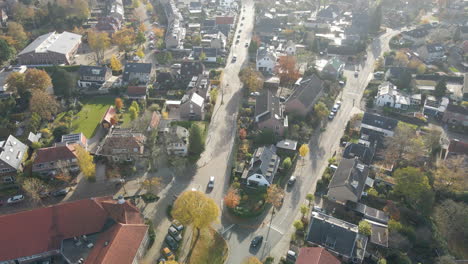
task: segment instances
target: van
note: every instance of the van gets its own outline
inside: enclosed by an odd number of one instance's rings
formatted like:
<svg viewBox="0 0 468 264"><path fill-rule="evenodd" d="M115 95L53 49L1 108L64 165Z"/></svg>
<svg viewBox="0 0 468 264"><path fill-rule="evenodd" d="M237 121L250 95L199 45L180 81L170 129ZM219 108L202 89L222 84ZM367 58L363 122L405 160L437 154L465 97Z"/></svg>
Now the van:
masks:
<svg viewBox="0 0 468 264"><path fill-rule="evenodd" d="M332 164L328 166L330 167L329 168L333 170L334 171L336 171L338 167L336 165Z"/></svg>

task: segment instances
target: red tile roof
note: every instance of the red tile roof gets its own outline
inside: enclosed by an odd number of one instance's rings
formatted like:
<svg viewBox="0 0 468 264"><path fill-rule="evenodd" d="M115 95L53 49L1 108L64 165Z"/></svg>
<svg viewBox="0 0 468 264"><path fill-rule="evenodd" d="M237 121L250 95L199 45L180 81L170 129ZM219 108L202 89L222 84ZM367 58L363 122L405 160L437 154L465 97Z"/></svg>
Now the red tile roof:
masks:
<svg viewBox="0 0 468 264"><path fill-rule="evenodd" d="M467 142L463 142L459 140L451 140L449 145L448 150L451 153L468 155L468 144Z"/></svg>
<svg viewBox="0 0 468 264"><path fill-rule="evenodd" d="M76 158L75 148L75 144L70 144L66 145L56 145L52 147L38 149L36 152L36 156L33 163L36 164L44 163L49 162L54 162L62 160L70 160Z"/></svg>
<svg viewBox="0 0 468 264"><path fill-rule="evenodd" d="M215 18L215 21L217 25L223 24L227 24L231 25L234 24L234 17L232 16L227 16L219 17L219 16Z"/></svg>
<svg viewBox="0 0 468 264"><path fill-rule="evenodd" d="M127 89L127 95L132 96L145 96L147 92L147 88L143 86L129 86Z"/></svg>
<svg viewBox="0 0 468 264"><path fill-rule="evenodd" d="M324 248L316 247L303 247L305 248L301 248L298 257L296 261L296 264L340 264L341 262L334 256L326 250Z"/></svg>
<svg viewBox="0 0 468 264"><path fill-rule="evenodd" d="M103 117L102 121L106 121L105 122L111 123L111 119L116 116L116 110L113 106L109 106L108 110L106 112Z"/></svg>
<svg viewBox="0 0 468 264"><path fill-rule="evenodd" d="M128 203L119 204L114 200L109 200L101 202L102 207L104 208L111 218L123 224L144 224L143 219L141 218L139 210L134 206Z"/></svg>
<svg viewBox="0 0 468 264"><path fill-rule="evenodd" d="M149 126L149 128L153 128L153 129L158 127L161 119L161 115L157 112L155 110L152 114L151 120Z"/></svg>

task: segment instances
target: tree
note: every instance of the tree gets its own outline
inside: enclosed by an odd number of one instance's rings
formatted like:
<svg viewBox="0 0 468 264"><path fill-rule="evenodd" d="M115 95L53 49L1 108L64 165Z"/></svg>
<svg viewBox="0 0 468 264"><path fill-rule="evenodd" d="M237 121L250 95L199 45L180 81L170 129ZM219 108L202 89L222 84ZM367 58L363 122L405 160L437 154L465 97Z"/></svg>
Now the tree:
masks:
<svg viewBox="0 0 468 264"><path fill-rule="evenodd" d="M55 139L60 141L62 136L70 133L70 129L65 125L63 124L54 128L54 129L52 133Z"/></svg>
<svg viewBox="0 0 468 264"><path fill-rule="evenodd" d="M81 171L87 179L93 181L95 178L95 174L96 170L95 169L95 165L93 161L93 156L82 147L79 145L75 145L75 150L79 166Z"/></svg>
<svg viewBox="0 0 468 264"><path fill-rule="evenodd" d="M169 115L167 111L163 111L162 114L161 113L163 119L166 120L169 118Z"/></svg>
<svg viewBox="0 0 468 264"><path fill-rule="evenodd" d="M454 41L452 42L457 42L461 40L461 29L459 25L455 30L452 40Z"/></svg>
<svg viewBox="0 0 468 264"><path fill-rule="evenodd" d="M296 58L293 56L281 56L279 59L279 64L277 70L278 73L280 77L281 83L284 85L290 85L295 82L299 77L300 75L296 65Z"/></svg>
<svg viewBox="0 0 468 264"><path fill-rule="evenodd" d="M396 183L394 187L394 192L399 195L403 196L407 203L414 208L424 209L421 207L431 205L429 197L426 197L427 193L432 193L427 176L419 169L414 167L404 167L396 170L393 175L395 179Z"/></svg>
<svg viewBox="0 0 468 264"><path fill-rule="evenodd" d="M359 222L359 226L358 227L359 233L364 234L362 235L370 236L371 234L371 227L370 223L364 220L363 220Z"/></svg>
<svg viewBox="0 0 468 264"><path fill-rule="evenodd" d="M137 8L140 6L140 1L138 0L133 0L132 3L132 8L136 9Z"/></svg>
<svg viewBox="0 0 468 264"><path fill-rule="evenodd" d="M7 26L7 35L12 37L15 41L16 44L15 47L18 50L22 48L26 43L28 39L28 37L22 25L18 23L14 22L9 22Z"/></svg>
<svg viewBox="0 0 468 264"><path fill-rule="evenodd" d="M293 223L293 225L296 230L296 231L300 231L304 229L304 225L302 221L300 220L295 220Z"/></svg>
<svg viewBox="0 0 468 264"><path fill-rule="evenodd" d="M259 259L254 256L251 256L247 258L241 263L244 264L262 264L262 263Z"/></svg>
<svg viewBox="0 0 468 264"><path fill-rule="evenodd" d="M29 108L31 112L35 112L36 113L44 120L51 120L52 116L56 114L59 108L59 106L55 99L51 96L45 92L41 90L33 90L32 93L31 98L29 104Z"/></svg>
<svg viewBox="0 0 468 264"><path fill-rule="evenodd" d="M135 107L131 106L129 109L130 116L131 120L135 120L138 116L138 114L139 114L137 109Z"/></svg>
<svg viewBox="0 0 468 264"><path fill-rule="evenodd" d="M256 136L254 140L254 143L258 145L265 145L274 144L276 141L276 137L274 132L270 129L262 129Z"/></svg>
<svg viewBox="0 0 468 264"><path fill-rule="evenodd" d="M466 179L466 168L463 155L458 157L453 157L443 161L440 161L434 174L434 188L439 191L458 192L468 190L468 182Z"/></svg>
<svg viewBox="0 0 468 264"><path fill-rule="evenodd" d="M115 106L118 111L122 111L121 110L123 107L123 101L122 99L118 97L118 98L115 99Z"/></svg>
<svg viewBox="0 0 468 264"><path fill-rule="evenodd" d="M157 28L157 27L153 29L153 32L155 36L155 38L162 38L164 35L164 29L160 28Z"/></svg>
<svg viewBox="0 0 468 264"><path fill-rule="evenodd" d="M21 186L24 191L30 196L33 201L37 203L41 201L41 197L40 193L47 190L44 182L37 178L26 178L26 179L22 181Z"/></svg>
<svg viewBox="0 0 468 264"><path fill-rule="evenodd" d="M139 46L143 45L146 41L146 39L144 31L140 31L140 29L137 33L135 41ZM144 25L143 23L142 25Z"/></svg>
<svg viewBox="0 0 468 264"><path fill-rule="evenodd" d="M382 258L378 260L377 264L387 264L387 262L385 258Z"/></svg>
<svg viewBox="0 0 468 264"><path fill-rule="evenodd" d="M153 6L149 1L146 5L146 8L147 12L152 12L153 10Z"/></svg>
<svg viewBox="0 0 468 264"><path fill-rule="evenodd" d="M303 204L302 206L301 204L300 211L302 215L302 219L304 219L305 215L309 212L309 207L307 205Z"/></svg>
<svg viewBox="0 0 468 264"><path fill-rule="evenodd" d="M435 88L434 95L438 98L439 98L443 97L446 93L447 89L447 85L445 80L443 79L441 79L437 84Z"/></svg>
<svg viewBox="0 0 468 264"><path fill-rule="evenodd" d="M118 58L114 55L113 54L110 60L110 65L111 69L115 72L120 72L122 69L122 64Z"/></svg>
<svg viewBox="0 0 468 264"><path fill-rule="evenodd" d="M96 62L100 64L104 58L105 51L110 45L110 39L107 33L103 32L97 32L93 30L89 30L87 35L88 37L88 43L90 48L96 55Z"/></svg>
<svg viewBox="0 0 468 264"><path fill-rule="evenodd" d="M192 45L197 46L201 45L201 40L202 40L200 35L199 34L195 34L197 35L192 36ZM206 59L206 55L205 53L205 57Z"/></svg>
<svg viewBox="0 0 468 264"><path fill-rule="evenodd" d="M76 86L76 80L75 75L72 74L61 68L55 69L52 75L52 83L54 90L54 94L64 96L65 98L69 98L72 94Z"/></svg>
<svg viewBox="0 0 468 264"><path fill-rule="evenodd" d="M308 206L310 207L315 198L313 194L309 193L306 195L306 199L308 202Z"/></svg>
<svg viewBox="0 0 468 264"><path fill-rule="evenodd" d="M243 140L244 138L245 140L247 136L247 132L245 128L241 128L240 130L239 128L239 138Z"/></svg>
<svg viewBox="0 0 468 264"><path fill-rule="evenodd" d="M135 55L139 57L141 59L143 59L145 55L143 49L139 48L136 52Z"/></svg>
<svg viewBox="0 0 468 264"><path fill-rule="evenodd" d="M309 148L307 144L302 144L300 148L299 149L299 154L302 158L306 158L305 157L309 152Z"/></svg>
<svg viewBox="0 0 468 264"><path fill-rule="evenodd" d="M125 51L125 53L129 52L132 48L135 43L135 33L133 29L133 28L126 27L114 33L112 37L113 43L117 45L120 51Z"/></svg>
<svg viewBox="0 0 468 264"><path fill-rule="evenodd" d="M52 81L50 77L46 71L37 69L28 69L25 74L25 79L24 77L25 85L28 87L32 90L36 90L35 89L44 91L48 89L48 88L52 86Z"/></svg>
<svg viewBox="0 0 468 264"><path fill-rule="evenodd" d="M432 219L436 227L438 234L453 245L468 245L468 221L466 221L468 218L468 206L466 203L453 201L453 200L448 199L445 200L435 207L434 212L432 215Z"/></svg>
<svg viewBox="0 0 468 264"><path fill-rule="evenodd" d="M142 187L146 189L149 193L153 193L155 187L156 189L159 188L161 185L161 178L157 177L153 177L148 179L147 179L142 182Z"/></svg>
<svg viewBox="0 0 468 264"><path fill-rule="evenodd" d="M10 46L6 40L2 39L0 39L0 65L7 61L14 56L15 52L15 51L14 47Z"/></svg>
<svg viewBox="0 0 468 264"><path fill-rule="evenodd" d="M205 148L205 144L203 134L203 132L201 128L198 124L194 123L193 123L190 128L189 133L190 131L189 142L189 152L193 155L199 155L203 152Z"/></svg>
<svg viewBox="0 0 468 264"><path fill-rule="evenodd" d="M251 92L256 92L262 89L264 81L263 75L262 74L251 67L246 67L240 71L240 79L243 83L249 90Z"/></svg>
<svg viewBox="0 0 468 264"><path fill-rule="evenodd" d="M284 197L284 191L275 184L272 184L268 187L266 197L266 202L272 204L273 206L278 208L279 207L282 205Z"/></svg>
<svg viewBox="0 0 468 264"><path fill-rule="evenodd" d="M172 216L186 226L191 225L195 233L196 230L196 237L191 250L192 251L198 241L200 234L201 229L209 227L213 222L217 220L220 213L219 209L215 201L207 196L203 193L199 191L185 191L178 197L174 204L172 212Z"/></svg>
<svg viewBox="0 0 468 264"><path fill-rule="evenodd" d="M382 5L379 1L379 3L373 11L371 16L370 31L374 33L376 33L380 31L381 24L382 20Z"/></svg>
<svg viewBox="0 0 468 264"><path fill-rule="evenodd" d="M203 52L201 52L199 56L199 60L201 61L205 61L206 59L206 54Z"/></svg>
<svg viewBox="0 0 468 264"><path fill-rule="evenodd" d="M26 90L26 86L24 80L24 74L17 72L12 72L7 78L5 82L8 86L8 90L15 92L21 95L22 93L23 95Z"/></svg>
<svg viewBox="0 0 468 264"><path fill-rule="evenodd" d="M314 105L314 111L317 117L321 120L328 116L329 112L329 111L326 105L322 102L319 102Z"/></svg>
<svg viewBox="0 0 468 264"><path fill-rule="evenodd" d="M406 67L409 63L409 59L405 52L401 51L397 51L395 56L396 64L397 66Z"/></svg>
<svg viewBox="0 0 468 264"><path fill-rule="evenodd" d="M410 164L417 164L420 160L427 152L427 148L425 147L423 139L417 135L415 127L403 122L399 122L395 130L394 136L385 138L384 143L386 147L384 154L385 161L387 164L391 164L395 163L398 164L403 161L407 162Z"/></svg>
<svg viewBox="0 0 468 264"><path fill-rule="evenodd" d="M287 170L289 170L291 168L292 164L291 158L289 157L287 157L287 158L283 160L282 165L283 168Z"/></svg>
<svg viewBox="0 0 468 264"><path fill-rule="evenodd" d="M435 263L438 264L457 264L457 262L453 256L449 255L443 255L445 256L441 256L437 258Z"/></svg>
<svg viewBox="0 0 468 264"><path fill-rule="evenodd" d="M232 208L234 208L238 206L240 202L240 197L238 193L238 190L234 188L230 188L224 198L224 203L227 207Z"/></svg>

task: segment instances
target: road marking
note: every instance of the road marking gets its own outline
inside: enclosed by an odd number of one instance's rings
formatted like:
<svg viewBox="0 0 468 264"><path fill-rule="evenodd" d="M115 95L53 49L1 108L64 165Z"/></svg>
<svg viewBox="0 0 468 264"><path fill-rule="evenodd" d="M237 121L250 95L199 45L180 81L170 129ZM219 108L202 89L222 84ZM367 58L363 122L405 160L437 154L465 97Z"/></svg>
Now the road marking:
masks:
<svg viewBox="0 0 468 264"><path fill-rule="evenodd" d="M223 230L221 234L223 235L228 231L236 225L234 224L231 225Z"/></svg>
<svg viewBox="0 0 468 264"><path fill-rule="evenodd" d="M279 228L274 225L269 224L269 227L274 230L281 234L282 235L285 233L279 229Z"/></svg>

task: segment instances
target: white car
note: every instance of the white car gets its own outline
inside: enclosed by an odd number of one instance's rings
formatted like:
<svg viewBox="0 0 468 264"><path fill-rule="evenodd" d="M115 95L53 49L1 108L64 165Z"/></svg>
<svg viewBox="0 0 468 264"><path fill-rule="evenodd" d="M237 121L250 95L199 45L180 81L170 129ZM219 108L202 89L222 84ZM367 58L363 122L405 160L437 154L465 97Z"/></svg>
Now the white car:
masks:
<svg viewBox="0 0 468 264"><path fill-rule="evenodd" d="M337 112L340 106L337 104L335 104L332 109L333 114L334 113L338 113Z"/></svg>
<svg viewBox="0 0 468 264"><path fill-rule="evenodd" d="M211 189L214 188L214 184L215 178L214 176L211 176L209 180L208 187L209 188Z"/></svg>
<svg viewBox="0 0 468 264"><path fill-rule="evenodd" d="M24 200L24 196L22 195L18 195L14 196L8 199L7 202L8 204L12 204L20 202Z"/></svg>

